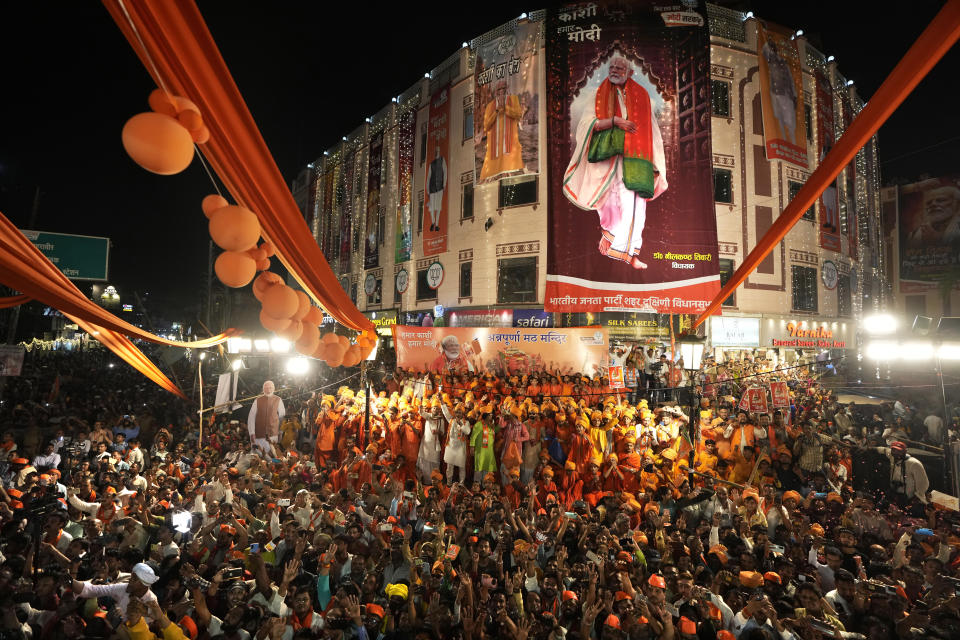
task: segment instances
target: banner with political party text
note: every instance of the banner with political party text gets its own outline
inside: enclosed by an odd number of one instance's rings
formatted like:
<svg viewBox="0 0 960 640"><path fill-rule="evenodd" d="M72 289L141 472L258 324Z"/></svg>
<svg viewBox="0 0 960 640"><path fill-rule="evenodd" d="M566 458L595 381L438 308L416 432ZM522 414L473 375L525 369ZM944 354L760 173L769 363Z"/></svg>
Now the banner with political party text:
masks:
<svg viewBox="0 0 960 640"><path fill-rule="evenodd" d="M623 312L696 313L704 309L720 288L711 150L709 40L703 3L684 11L662 12L655 2L610 2L567 5L548 11L546 23L546 83L549 190L548 239L545 310L552 312Z"/></svg>
<svg viewBox="0 0 960 640"><path fill-rule="evenodd" d="M801 63L798 48L791 34L757 24L757 48L764 136L767 160L783 159L804 168L808 166L806 143L806 119L804 109Z"/></svg>
<svg viewBox="0 0 960 640"><path fill-rule="evenodd" d="M445 86L431 96L429 111L425 180L423 222L423 256L443 254L447 249L449 191L453 184L449 178L450 167L449 158L450 86Z"/></svg>
<svg viewBox="0 0 960 640"><path fill-rule="evenodd" d="M539 173L538 73L539 67L539 34L543 22L533 22L523 19L515 22L512 28L497 37L489 39L481 37L480 44L475 45L476 57L474 83L474 139L476 185L491 182L503 176Z"/></svg>
<svg viewBox="0 0 960 640"><path fill-rule="evenodd" d="M595 375L608 373L609 343L606 330L598 327L552 329L468 327L428 327L393 325L392 329L396 350L398 367L437 372L490 372L498 376L547 372L579 373Z"/></svg>

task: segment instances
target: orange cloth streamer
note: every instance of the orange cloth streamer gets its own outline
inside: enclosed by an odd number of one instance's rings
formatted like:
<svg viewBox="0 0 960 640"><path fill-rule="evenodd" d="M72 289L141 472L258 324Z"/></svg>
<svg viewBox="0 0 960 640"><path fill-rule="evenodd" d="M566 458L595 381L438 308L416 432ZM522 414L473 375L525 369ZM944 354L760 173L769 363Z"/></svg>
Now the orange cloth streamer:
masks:
<svg viewBox="0 0 960 640"><path fill-rule="evenodd" d="M232 329L208 339L191 342L181 342L166 339L143 330L118 318L90 300L4 216L0 213L0 282L22 292L25 297L35 299L70 315L122 334L176 347L193 348L204 348L222 343L239 331Z"/></svg>
<svg viewBox="0 0 960 640"><path fill-rule="evenodd" d="M909 94L960 37L960 0L950 0L943 7L889 75L799 191L720 291L693 323L693 328L697 327L721 306L723 300L727 299L773 249L835 178Z"/></svg>
<svg viewBox="0 0 960 640"><path fill-rule="evenodd" d="M25 295L19 295L17 296L13 296L0 298L0 309L5 309L15 307L28 302L31 298Z"/></svg>
<svg viewBox="0 0 960 640"><path fill-rule="evenodd" d="M117 0L104 0L105 6L158 86L173 94L187 98L196 104L210 133L209 141L199 145L206 159L238 203L257 213L264 237L275 246L277 256L298 282L326 311L344 325L358 331L375 329L373 323L360 313L341 286L306 224L195 3L186 1L148 0L122 4Z"/></svg>

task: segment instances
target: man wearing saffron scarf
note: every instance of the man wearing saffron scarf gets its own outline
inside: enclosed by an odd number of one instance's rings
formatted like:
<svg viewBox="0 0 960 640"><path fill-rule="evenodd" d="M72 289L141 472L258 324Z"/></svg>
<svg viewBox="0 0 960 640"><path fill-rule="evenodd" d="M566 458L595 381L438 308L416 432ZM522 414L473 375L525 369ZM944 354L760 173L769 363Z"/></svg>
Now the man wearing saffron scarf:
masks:
<svg viewBox="0 0 960 640"><path fill-rule="evenodd" d="M638 270L648 267L639 258L646 215L646 201L655 198L667 189L663 143L648 93L640 84L631 79L633 72L624 56L614 56L609 65L608 76L598 88L593 109L586 108L576 131L576 148L564 176L564 192L568 199L580 208L598 211L602 233L599 249L606 256L629 263Z"/></svg>

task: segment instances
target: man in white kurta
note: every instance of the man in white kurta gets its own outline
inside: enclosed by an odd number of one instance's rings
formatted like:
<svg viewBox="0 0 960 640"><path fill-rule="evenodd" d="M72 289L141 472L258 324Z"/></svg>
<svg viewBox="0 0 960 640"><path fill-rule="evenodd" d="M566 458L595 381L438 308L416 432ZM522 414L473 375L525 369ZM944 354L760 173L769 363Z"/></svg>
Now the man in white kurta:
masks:
<svg viewBox="0 0 960 640"><path fill-rule="evenodd" d="M417 461L417 468L424 483L430 484L432 472L438 468L440 463L440 453L442 449L443 435L443 418L439 405L432 408L421 410L421 414L424 418L424 429Z"/></svg>
<svg viewBox="0 0 960 640"><path fill-rule="evenodd" d="M453 473L455 468L459 470L458 478L461 483L465 482L467 446L472 430L471 424L464 416L463 407L457 407L452 413L446 405L440 405L444 415L449 422L448 436L443 458L447 466L446 471L447 484L453 484Z"/></svg>
<svg viewBox="0 0 960 640"><path fill-rule="evenodd" d="M640 84L631 79L633 72L625 58L616 55L610 63L607 77L597 90L594 107L585 109L576 131L576 147L564 176L564 195L581 209L597 211L602 232L599 250L608 257L626 262L639 270L648 267L639 257L646 217L646 201L656 198L667 189L664 148L662 138L648 94Z"/></svg>

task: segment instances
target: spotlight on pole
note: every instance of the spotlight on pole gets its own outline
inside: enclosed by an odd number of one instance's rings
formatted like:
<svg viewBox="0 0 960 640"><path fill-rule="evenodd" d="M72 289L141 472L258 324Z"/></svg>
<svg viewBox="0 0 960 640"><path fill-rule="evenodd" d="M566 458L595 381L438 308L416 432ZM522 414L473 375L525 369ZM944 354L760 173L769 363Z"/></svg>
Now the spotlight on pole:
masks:
<svg viewBox="0 0 960 640"><path fill-rule="evenodd" d="M867 344L864 353L867 358L873 360L888 360L895 359L899 354L898 345L892 341L875 341Z"/></svg>
<svg viewBox="0 0 960 640"><path fill-rule="evenodd" d="M873 335L888 335L894 333L898 327L897 319L893 316L889 314L878 314L865 317L863 320L863 327L866 332Z"/></svg>

